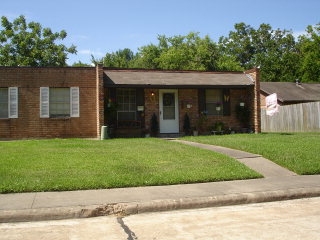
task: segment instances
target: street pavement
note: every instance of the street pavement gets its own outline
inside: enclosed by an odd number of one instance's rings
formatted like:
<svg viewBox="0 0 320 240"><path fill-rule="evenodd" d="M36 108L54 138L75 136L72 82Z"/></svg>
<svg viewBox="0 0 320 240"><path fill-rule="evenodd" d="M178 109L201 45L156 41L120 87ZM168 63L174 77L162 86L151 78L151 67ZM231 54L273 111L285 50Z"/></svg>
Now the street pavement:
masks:
<svg viewBox="0 0 320 240"><path fill-rule="evenodd" d="M0 223L7 222L37 221L76 218L83 218L112 215L125 216L139 213L198 208L244 204L276 201L320 196L320 175L309 175L299 176L292 172L275 164L259 155L249 153L217 146L195 143L174 139L173 141L222 153L234 158L256 171L262 174L265 178L244 180L192 184L144 187L109 189L76 191L54 192L41 192L6 194L0 194Z"/></svg>
<svg viewBox="0 0 320 240"><path fill-rule="evenodd" d="M285 239L296 240L305 239L312 240L316 240L320 239L320 197L282 201L239 205L207 208L148 213L131 215L123 217L113 216L104 216L100 217L57 220L24 222L16 223L0 223L0 239L5 240L32 240L36 239L57 240L70 239L74 240L89 239L99 240L106 239L148 240L152 239L179 240L209 239L266 240L281 240Z"/></svg>

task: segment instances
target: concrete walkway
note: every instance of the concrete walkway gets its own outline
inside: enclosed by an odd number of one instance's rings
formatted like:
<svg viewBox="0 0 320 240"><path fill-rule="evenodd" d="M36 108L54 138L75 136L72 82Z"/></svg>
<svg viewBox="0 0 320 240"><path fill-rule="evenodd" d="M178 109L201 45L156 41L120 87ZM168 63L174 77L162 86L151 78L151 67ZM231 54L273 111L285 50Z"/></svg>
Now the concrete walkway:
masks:
<svg viewBox="0 0 320 240"><path fill-rule="evenodd" d="M284 176L296 176L297 174L288 170L288 169L282 167L269 160L264 158L260 155L250 153L238 150L228 148L224 147L205 144L198 143L194 142L179 140L178 139L173 141L193 146L221 153L229 156L236 159L244 164L248 167L263 175L266 178Z"/></svg>
<svg viewBox="0 0 320 240"><path fill-rule="evenodd" d="M242 162L254 170L264 175L264 178L258 179L180 185L158 186L111 189L57 192L44 192L9 194L0 194L0 222L7 222L28 221L62 219L100 216L113 214L120 215L125 215L156 211L161 211L229 205L251 203L320 196L320 175L304 176L299 176L281 167L258 155L221 147L195 143L178 140L174 141L219 152L233 157Z"/></svg>

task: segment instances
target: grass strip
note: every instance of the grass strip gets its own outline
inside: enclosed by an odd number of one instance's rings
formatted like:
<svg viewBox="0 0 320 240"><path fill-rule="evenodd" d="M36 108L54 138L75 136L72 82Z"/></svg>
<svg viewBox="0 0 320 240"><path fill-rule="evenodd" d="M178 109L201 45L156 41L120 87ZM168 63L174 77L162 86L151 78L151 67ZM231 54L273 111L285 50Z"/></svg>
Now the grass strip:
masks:
<svg viewBox="0 0 320 240"><path fill-rule="evenodd" d="M221 154L160 139L150 138L143 138L139 139L114 139L102 141L79 139L24 140L0 142L0 193L43 191L56 191L90 189L127 187L192 183L240 179L257 178L262 176L237 161Z"/></svg>
<svg viewBox="0 0 320 240"><path fill-rule="evenodd" d="M259 154L268 159L284 167L301 175L307 175L320 174L320 132L314 132L312 133L273 133L251 134L240 134L203 136L195 137L186 137L182 139L192 141L206 144L217 145Z"/></svg>

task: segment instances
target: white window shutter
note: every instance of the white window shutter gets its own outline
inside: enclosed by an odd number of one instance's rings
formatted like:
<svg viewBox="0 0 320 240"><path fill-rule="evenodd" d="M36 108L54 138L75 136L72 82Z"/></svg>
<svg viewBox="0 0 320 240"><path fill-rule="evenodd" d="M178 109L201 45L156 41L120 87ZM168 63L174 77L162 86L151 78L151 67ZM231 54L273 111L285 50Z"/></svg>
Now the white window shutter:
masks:
<svg viewBox="0 0 320 240"><path fill-rule="evenodd" d="M10 87L9 86L8 91L9 89L8 94L9 92L8 97L9 103L8 105L9 109L8 109L9 114L9 118L18 118L18 87Z"/></svg>
<svg viewBox="0 0 320 240"><path fill-rule="evenodd" d="M49 87L40 87L40 118L49 118Z"/></svg>
<svg viewBox="0 0 320 240"><path fill-rule="evenodd" d="M79 87L71 87L70 90L70 113L71 117L80 117L80 111L79 94Z"/></svg>

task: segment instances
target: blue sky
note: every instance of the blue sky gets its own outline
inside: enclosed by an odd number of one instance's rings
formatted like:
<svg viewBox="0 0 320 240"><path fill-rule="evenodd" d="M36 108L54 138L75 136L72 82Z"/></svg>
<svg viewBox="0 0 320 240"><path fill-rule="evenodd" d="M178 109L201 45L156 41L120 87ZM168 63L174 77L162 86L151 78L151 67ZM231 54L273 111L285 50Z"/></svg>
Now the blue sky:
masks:
<svg viewBox="0 0 320 240"><path fill-rule="evenodd" d="M139 47L152 43L157 43L157 36L163 34L167 36L186 35L191 31L199 32L201 36L209 35L216 42L220 36L227 36L230 31L234 29L234 23L244 22L256 28L262 23L269 23L275 30L276 28L291 30L296 34L302 33L308 25L314 25L320 22L320 0L191 0L93 0L89 1L81 0L56 0L52 1L38 0L1 0L0 16L6 16L11 20L22 14L26 16L28 22L33 21L39 22L44 27L49 27L54 31L66 30L68 36L63 43L68 46L72 44L77 46L78 54L69 56L68 64L71 64L80 60L85 63L90 63L91 53L97 58L101 58L108 52L114 52L120 49L129 48L135 53Z"/></svg>

